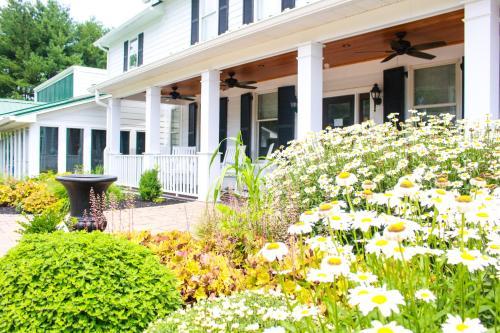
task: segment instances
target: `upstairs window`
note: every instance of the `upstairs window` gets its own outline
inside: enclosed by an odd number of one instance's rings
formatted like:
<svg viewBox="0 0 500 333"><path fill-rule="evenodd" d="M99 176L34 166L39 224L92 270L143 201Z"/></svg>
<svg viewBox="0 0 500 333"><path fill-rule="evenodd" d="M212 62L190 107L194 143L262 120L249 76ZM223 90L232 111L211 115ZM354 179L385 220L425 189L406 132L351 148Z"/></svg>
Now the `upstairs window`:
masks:
<svg viewBox="0 0 500 333"><path fill-rule="evenodd" d="M217 2L213 0L200 0L200 12L201 26L200 24L201 32L200 30L201 41L205 41L213 38L218 35L218 18L217 13L218 9Z"/></svg>
<svg viewBox="0 0 500 333"><path fill-rule="evenodd" d="M143 57L144 39L144 35L145 34L141 33L136 37L124 42L124 71L138 67L143 64Z"/></svg>

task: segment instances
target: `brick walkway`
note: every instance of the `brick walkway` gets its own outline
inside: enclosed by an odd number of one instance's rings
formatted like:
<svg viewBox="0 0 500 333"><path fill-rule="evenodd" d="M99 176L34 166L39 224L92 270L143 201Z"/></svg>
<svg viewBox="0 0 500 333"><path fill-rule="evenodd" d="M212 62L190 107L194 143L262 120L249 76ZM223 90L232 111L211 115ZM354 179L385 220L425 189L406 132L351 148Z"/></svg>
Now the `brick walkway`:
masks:
<svg viewBox="0 0 500 333"><path fill-rule="evenodd" d="M135 209L131 212L122 209L121 214L118 212L105 212L108 222L107 231L112 232L126 231L133 230L137 231L148 230L154 233L173 230L178 230L194 232L197 224L204 214L206 203L196 201L163 206L143 208ZM22 215L4 214L0 214L0 256L2 256L12 247L16 244L20 237L15 231L20 228L16 221L23 219Z"/></svg>

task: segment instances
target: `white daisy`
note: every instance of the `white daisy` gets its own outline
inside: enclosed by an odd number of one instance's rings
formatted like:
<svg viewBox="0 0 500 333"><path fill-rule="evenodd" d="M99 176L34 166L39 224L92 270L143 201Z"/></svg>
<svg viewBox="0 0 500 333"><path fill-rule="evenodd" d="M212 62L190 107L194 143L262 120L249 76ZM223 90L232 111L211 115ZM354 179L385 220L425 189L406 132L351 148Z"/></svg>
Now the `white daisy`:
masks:
<svg viewBox="0 0 500 333"><path fill-rule="evenodd" d="M263 333L286 333L286 329L280 326L276 326L274 327L267 328L263 330Z"/></svg>
<svg viewBox="0 0 500 333"><path fill-rule="evenodd" d="M310 306L299 304L294 308L292 312L292 316L294 320L298 321L305 317L309 317L318 315L319 311L318 310L315 306Z"/></svg>
<svg viewBox="0 0 500 333"><path fill-rule="evenodd" d="M360 272L352 273L349 274L349 279L353 281L361 284L368 285L373 283L377 281L377 276L369 272L365 272L361 271Z"/></svg>
<svg viewBox="0 0 500 333"><path fill-rule="evenodd" d="M448 317L445 323L442 324L441 328L444 333L483 333L487 332L486 328L482 325L479 319L473 319L467 318L463 321L460 316L454 316L448 313Z"/></svg>
<svg viewBox="0 0 500 333"><path fill-rule="evenodd" d="M418 289L415 294L415 298L423 301L428 303L433 302L436 300L436 296L428 289Z"/></svg>
<svg viewBox="0 0 500 333"><path fill-rule="evenodd" d="M321 269L310 268L307 273L306 281L310 282L329 283L334 282L335 279L335 275L330 272L324 271Z"/></svg>
<svg viewBox="0 0 500 333"><path fill-rule="evenodd" d="M368 211L358 211L360 212L355 212L353 215L352 227L355 229L359 229L364 232L366 232L372 227L380 227L383 221L379 218L377 216L376 212Z"/></svg>
<svg viewBox="0 0 500 333"><path fill-rule="evenodd" d="M319 249L319 250L324 252L328 251L335 246L334 242L332 241L331 237L321 236L317 236L308 239L304 242L309 245L312 250Z"/></svg>
<svg viewBox="0 0 500 333"><path fill-rule="evenodd" d="M301 221L294 224L290 225L288 229L288 233L294 235L306 234L312 232L312 226L310 223L304 222Z"/></svg>
<svg viewBox="0 0 500 333"><path fill-rule="evenodd" d="M322 260L321 265L321 269L322 271L330 273L334 275L341 275L348 276L350 269L348 260L344 256L336 255L330 255L332 256L327 256Z"/></svg>
<svg viewBox="0 0 500 333"><path fill-rule="evenodd" d="M405 177L400 178L394 189L394 193L399 197L414 197L417 192L418 192L420 188L416 182L411 179L412 178L407 176Z"/></svg>
<svg viewBox="0 0 500 333"><path fill-rule="evenodd" d="M372 253L379 254L383 253L385 248L386 249L392 247L397 244L397 242L389 240L383 237L379 234L375 234L373 238L369 240L365 248L366 252L368 253Z"/></svg>
<svg viewBox="0 0 500 333"><path fill-rule="evenodd" d="M277 260L281 260L285 256L288 254L288 249L286 245L284 243L280 242L275 242L271 243L266 243L262 249L258 252L268 261L271 262Z"/></svg>
<svg viewBox="0 0 500 333"><path fill-rule="evenodd" d="M317 212L310 210L308 210L301 214L299 220L301 222L312 224L316 223L320 218Z"/></svg>
<svg viewBox="0 0 500 333"><path fill-rule="evenodd" d="M357 181L357 177L353 174L349 172L345 171L341 172L336 176L336 183L340 186L350 186L354 185Z"/></svg>
<svg viewBox="0 0 500 333"><path fill-rule="evenodd" d="M449 263L455 265L462 264L466 266L469 272L473 272L477 270L482 270L486 267L492 263L491 258L482 254L479 250L472 250L466 249L462 250L458 249L452 249L447 251L447 257Z"/></svg>
<svg viewBox="0 0 500 333"><path fill-rule="evenodd" d="M420 225L412 221L400 218L390 216L385 219L386 227L383 233L384 237L391 240L400 241L410 239L410 240L414 239L415 232L421 229Z"/></svg>
<svg viewBox="0 0 500 333"><path fill-rule="evenodd" d="M328 213L327 219L328 225L334 230L340 230L345 231L349 230L351 226L352 216L353 215L342 212L333 212L329 214Z"/></svg>
<svg viewBox="0 0 500 333"><path fill-rule="evenodd" d="M375 320L371 322L372 326L372 328L365 329L360 331L360 333L412 333L412 331L407 329L402 326L399 325L395 322L394 321L387 324L384 324L379 321Z"/></svg>
<svg viewBox="0 0 500 333"><path fill-rule="evenodd" d="M386 290L384 286L384 288L377 288L365 296L363 301L358 305L359 309L365 316L373 310L377 308L384 317L390 316L392 312L399 313L398 305L405 305L404 298L398 290Z"/></svg>

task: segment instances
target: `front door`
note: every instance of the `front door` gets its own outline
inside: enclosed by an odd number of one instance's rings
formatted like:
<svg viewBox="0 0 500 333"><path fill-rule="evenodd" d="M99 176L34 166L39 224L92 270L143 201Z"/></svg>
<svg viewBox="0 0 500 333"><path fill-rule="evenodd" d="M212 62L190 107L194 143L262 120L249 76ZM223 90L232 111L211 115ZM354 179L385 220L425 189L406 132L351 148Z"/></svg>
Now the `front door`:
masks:
<svg viewBox="0 0 500 333"><path fill-rule="evenodd" d="M347 95L345 96L341 96L325 98L323 100L323 128L329 126L333 128L349 126L354 124L355 100L355 95Z"/></svg>

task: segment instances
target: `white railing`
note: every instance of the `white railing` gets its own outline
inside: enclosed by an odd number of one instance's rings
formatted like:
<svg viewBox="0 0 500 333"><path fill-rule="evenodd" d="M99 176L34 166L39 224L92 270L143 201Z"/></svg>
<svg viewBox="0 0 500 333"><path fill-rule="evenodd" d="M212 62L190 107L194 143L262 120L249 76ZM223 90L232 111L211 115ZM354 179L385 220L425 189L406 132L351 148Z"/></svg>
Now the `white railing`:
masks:
<svg viewBox="0 0 500 333"><path fill-rule="evenodd" d="M159 179L165 192L183 195L194 196L198 195L198 155L158 155L154 157L154 163L157 167L159 171Z"/></svg>
<svg viewBox="0 0 500 333"><path fill-rule="evenodd" d="M171 194L198 197L198 155L152 155L153 163L159 172L158 176L161 183L163 191ZM110 155L108 157L108 166L107 173L118 177L117 184L123 186L138 187L141 175L145 171L143 155Z"/></svg>
<svg viewBox="0 0 500 333"><path fill-rule="evenodd" d="M109 169L108 173L112 175L117 176L118 179L116 183L119 185L133 187L138 187L141 176L143 172L143 155L109 155Z"/></svg>

